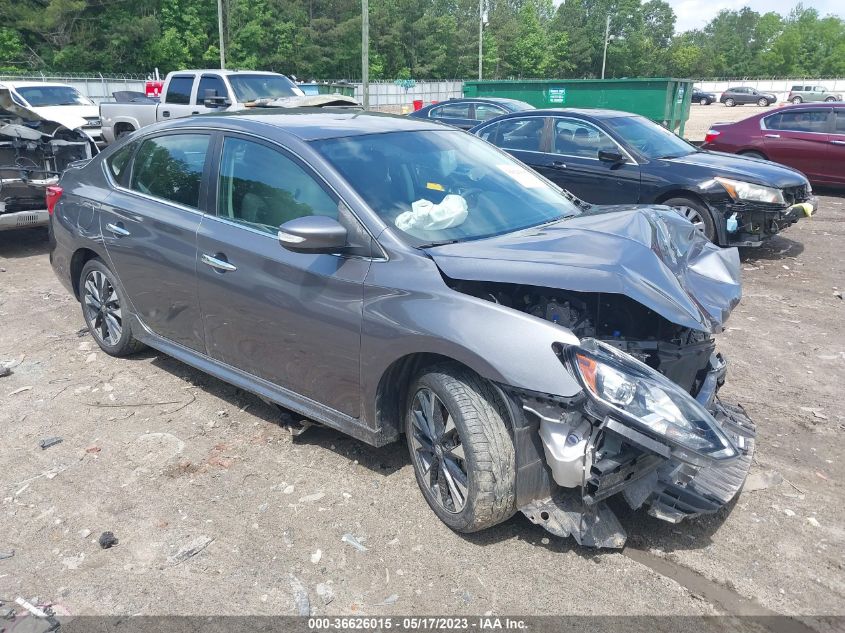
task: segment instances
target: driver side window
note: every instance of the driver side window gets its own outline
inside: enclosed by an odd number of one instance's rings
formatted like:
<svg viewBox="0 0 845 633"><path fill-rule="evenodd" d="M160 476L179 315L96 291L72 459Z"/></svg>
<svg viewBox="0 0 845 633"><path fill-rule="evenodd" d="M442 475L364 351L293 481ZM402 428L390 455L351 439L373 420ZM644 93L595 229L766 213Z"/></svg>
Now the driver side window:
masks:
<svg viewBox="0 0 845 633"><path fill-rule="evenodd" d="M296 218L313 215L322 215L338 218L338 201L324 189L320 183L296 162L279 151L262 144L238 138L227 137L224 141L218 188L218 215L274 235L281 224Z"/></svg>

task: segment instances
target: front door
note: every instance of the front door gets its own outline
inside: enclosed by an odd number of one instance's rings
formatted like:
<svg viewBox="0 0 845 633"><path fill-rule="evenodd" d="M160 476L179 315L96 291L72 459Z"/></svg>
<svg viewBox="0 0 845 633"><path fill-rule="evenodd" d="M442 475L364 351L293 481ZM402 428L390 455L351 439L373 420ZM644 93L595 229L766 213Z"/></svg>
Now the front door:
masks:
<svg viewBox="0 0 845 633"><path fill-rule="evenodd" d="M364 280L370 265L370 259L336 254L298 254L282 248L277 237L279 225L294 218L317 214L347 220L345 208L316 175L305 165L276 146L231 135L224 140L216 180L217 216L205 216L198 232L198 286L208 351L210 357L330 406L350 416L359 417L359 362Z"/></svg>
<svg viewBox="0 0 845 633"><path fill-rule="evenodd" d="M145 139L135 153L128 186L118 186L101 207L100 228L108 255L113 264L113 269L127 293L136 315L156 334L195 350L204 351L203 331L197 299L196 280L196 234L200 221L199 201L206 168L210 136L202 133L177 133Z"/></svg>
<svg viewBox="0 0 845 633"><path fill-rule="evenodd" d="M542 156L542 164L537 167L540 173L585 201L596 204L629 204L638 202L640 193L640 169L607 133L589 122L569 117L553 117L550 131L549 152ZM598 159L601 150L622 153L626 158L626 162L614 163Z"/></svg>

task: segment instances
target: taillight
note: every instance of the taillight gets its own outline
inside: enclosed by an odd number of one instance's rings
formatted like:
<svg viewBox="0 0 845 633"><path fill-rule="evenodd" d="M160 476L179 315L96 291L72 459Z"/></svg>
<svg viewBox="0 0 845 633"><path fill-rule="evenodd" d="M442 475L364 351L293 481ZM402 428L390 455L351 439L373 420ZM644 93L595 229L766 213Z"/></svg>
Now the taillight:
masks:
<svg viewBox="0 0 845 633"><path fill-rule="evenodd" d="M706 144L711 142L717 138L721 134L718 130L709 129L705 136L704 143Z"/></svg>
<svg viewBox="0 0 845 633"><path fill-rule="evenodd" d="M63 188L57 185L48 186L46 190L46 204L49 215L53 215L56 203L57 203L63 192Z"/></svg>

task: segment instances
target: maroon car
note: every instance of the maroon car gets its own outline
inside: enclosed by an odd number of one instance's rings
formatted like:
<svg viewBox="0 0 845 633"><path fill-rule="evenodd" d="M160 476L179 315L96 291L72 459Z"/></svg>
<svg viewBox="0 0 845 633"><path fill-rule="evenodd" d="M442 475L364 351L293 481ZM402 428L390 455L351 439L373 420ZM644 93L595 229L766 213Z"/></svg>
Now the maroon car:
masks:
<svg viewBox="0 0 845 633"><path fill-rule="evenodd" d="M702 148L712 150L738 154L771 160L801 170L813 184L845 184L845 103L820 103L788 106L760 113L735 123L713 124L707 133Z"/></svg>

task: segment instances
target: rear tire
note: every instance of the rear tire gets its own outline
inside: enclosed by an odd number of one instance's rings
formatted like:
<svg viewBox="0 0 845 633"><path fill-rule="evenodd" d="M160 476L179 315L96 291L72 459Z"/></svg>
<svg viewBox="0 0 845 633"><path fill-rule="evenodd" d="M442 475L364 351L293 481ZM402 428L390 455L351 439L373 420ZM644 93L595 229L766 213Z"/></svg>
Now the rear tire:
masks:
<svg viewBox="0 0 845 633"><path fill-rule="evenodd" d="M796 96L790 101L794 104L801 104L803 101L802 97L798 96Z"/></svg>
<svg viewBox="0 0 845 633"><path fill-rule="evenodd" d="M731 98L729 98L724 101L725 106L728 107L734 107L736 104L735 100Z"/></svg>
<svg viewBox="0 0 845 633"><path fill-rule="evenodd" d="M825 97L825 102L835 102L836 100L836 98L834 97L827 97L826 99Z"/></svg>
<svg viewBox="0 0 845 633"><path fill-rule="evenodd" d="M702 106L710 105L710 101L706 98L702 98L699 102Z"/></svg>
<svg viewBox="0 0 845 633"><path fill-rule="evenodd" d="M765 160L768 160L766 156L759 152L755 151L746 151L742 152L739 152L739 155Z"/></svg>
<svg viewBox="0 0 845 633"><path fill-rule="evenodd" d="M674 208L677 210L700 230L701 230L707 239L715 243L716 237L715 224L710 212L703 204L696 200L689 198L680 197L667 200L661 203Z"/></svg>
<svg viewBox="0 0 845 633"><path fill-rule="evenodd" d="M113 274L101 259L95 258L88 261L82 269L79 282L80 302L85 321L93 338L104 352L112 356L119 357L130 355L143 349L144 345L133 337L129 320L123 316L128 310L128 304Z"/></svg>
<svg viewBox="0 0 845 633"><path fill-rule="evenodd" d="M509 518L515 511L515 451L512 437L506 422L507 414L489 382L468 370L448 363L430 368L414 382L409 392L405 418L405 433L418 485L430 507L447 526L458 532L473 532L493 526Z"/></svg>

